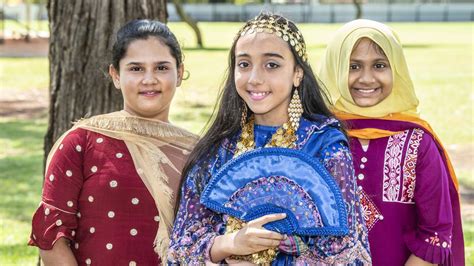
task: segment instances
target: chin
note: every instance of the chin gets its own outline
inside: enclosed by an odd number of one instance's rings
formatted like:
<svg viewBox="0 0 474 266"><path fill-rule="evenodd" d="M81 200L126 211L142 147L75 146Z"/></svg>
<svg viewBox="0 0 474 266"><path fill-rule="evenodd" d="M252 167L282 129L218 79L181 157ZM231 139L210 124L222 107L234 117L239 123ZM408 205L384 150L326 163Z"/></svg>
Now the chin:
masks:
<svg viewBox="0 0 474 266"><path fill-rule="evenodd" d="M381 101L373 100L356 100L358 101L353 101L355 102L357 106L362 107L371 107L376 105Z"/></svg>
<svg viewBox="0 0 474 266"><path fill-rule="evenodd" d="M269 110L265 110L260 108L250 108L250 110L251 110L253 114L258 115L263 115L269 112Z"/></svg>

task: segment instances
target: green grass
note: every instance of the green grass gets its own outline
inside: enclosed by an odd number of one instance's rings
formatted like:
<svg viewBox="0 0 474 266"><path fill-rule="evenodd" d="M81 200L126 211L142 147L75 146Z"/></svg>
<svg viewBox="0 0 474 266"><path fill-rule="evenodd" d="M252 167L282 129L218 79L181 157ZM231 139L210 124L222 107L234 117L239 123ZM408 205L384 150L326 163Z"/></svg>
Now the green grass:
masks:
<svg viewBox="0 0 474 266"><path fill-rule="evenodd" d="M26 91L34 89L45 89L48 87L49 79L49 64L47 58L0 58L0 95L5 95L7 96L20 91Z"/></svg>
<svg viewBox="0 0 474 266"><path fill-rule="evenodd" d="M31 230L31 220L32 214L40 201L41 188L42 182L42 174L43 154L42 150L43 142L43 136L46 129L46 119L34 120L22 120L0 119L0 158L0 255L0 265L30 265L34 264L38 251L34 248L28 248L26 244L29 238L29 233Z"/></svg>
<svg viewBox="0 0 474 266"><path fill-rule="evenodd" d="M474 265L474 221L470 220L472 221L464 221L463 226L465 243L466 249L465 247L466 255L466 265Z"/></svg>
<svg viewBox="0 0 474 266"><path fill-rule="evenodd" d="M423 115L432 125L445 145L456 144L464 144L473 145L473 105L474 95L472 89L473 58L472 35L473 23L395 23L390 25L397 30L405 48L405 52L421 104L420 109ZM35 265L38 250L26 246L31 227L30 222L31 216L40 200L43 162L42 148L43 138L47 123L45 118L35 120L29 119L19 120L0 118L0 265ZM198 134L210 115L227 66L227 53L236 32L242 24L236 23L199 23L203 32L206 49L200 50L195 49L194 36L187 26L181 23L170 23L170 27L176 34L183 46L185 55L185 67L191 74L178 90L172 106L171 121ZM0 95L12 95L35 89L46 90L48 83L48 65L47 58L0 58ZM340 24L301 24L301 28L308 44L310 63L316 68L329 38ZM474 264L474 221L465 221L464 228L468 263ZM461 184L474 189L473 171L464 168L458 172Z"/></svg>
<svg viewBox="0 0 474 266"><path fill-rule="evenodd" d="M5 30L9 32L14 32L22 34L26 34L27 30L27 25L26 21L6 20L5 19L4 26ZM48 22L47 20L43 20L39 21L37 20L33 20L29 25L31 31L40 32L48 32L49 30ZM0 28L2 25L2 21L0 21Z"/></svg>

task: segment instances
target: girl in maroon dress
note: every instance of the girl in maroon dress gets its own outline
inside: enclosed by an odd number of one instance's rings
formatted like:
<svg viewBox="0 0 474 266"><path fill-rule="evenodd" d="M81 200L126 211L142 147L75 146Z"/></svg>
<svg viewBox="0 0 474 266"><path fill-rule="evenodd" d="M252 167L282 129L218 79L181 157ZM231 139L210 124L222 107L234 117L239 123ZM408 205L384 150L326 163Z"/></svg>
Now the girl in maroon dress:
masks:
<svg viewBox="0 0 474 266"><path fill-rule="evenodd" d="M369 233L369 242L374 265L464 265L464 251L457 180L447 154L427 122L421 119L417 111L418 102L398 36L386 25L371 20L356 20L345 25L337 31L333 40L329 43L321 69L320 76L329 90L334 110L339 118L347 123L348 133L352 138L350 144L364 216Z"/></svg>
<svg viewBox="0 0 474 266"><path fill-rule="evenodd" d="M118 31L113 50L113 62L110 66L109 72L117 89L121 90L124 100L123 111L83 119L57 140L47 160L42 200L33 218L30 245L39 247L41 256L46 265L158 265L166 252L169 241L169 235L174 218L175 196L179 185L181 170L188 154L197 139L194 135L169 123L168 118L170 104L177 86L181 83L183 72L182 54L177 40L167 26L158 21L134 20L125 25Z"/></svg>

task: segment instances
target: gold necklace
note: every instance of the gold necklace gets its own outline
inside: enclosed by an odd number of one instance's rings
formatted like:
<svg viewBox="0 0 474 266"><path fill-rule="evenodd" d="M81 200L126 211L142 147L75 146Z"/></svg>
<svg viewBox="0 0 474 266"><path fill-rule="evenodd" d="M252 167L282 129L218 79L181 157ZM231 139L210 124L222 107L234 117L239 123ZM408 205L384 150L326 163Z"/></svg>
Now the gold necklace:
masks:
<svg viewBox="0 0 474 266"><path fill-rule="evenodd" d="M284 123L272 136L269 142L264 147L273 147L294 148L296 145L296 132L291 123ZM255 149L254 130L254 116L252 115L247 123L242 128L240 139L237 143L234 158L244 153ZM231 256L232 259L249 261L258 265L270 265L277 255L278 248L272 248L248 255L235 255ZM226 233L232 233L242 229L245 224L244 222L234 217L229 216L229 217L226 223Z"/></svg>
<svg viewBox="0 0 474 266"><path fill-rule="evenodd" d="M272 136L269 142L264 147L276 147L289 148L293 148L297 145L295 143L297 139L296 135L296 131L290 123L284 123ZM252 115L247 123L243 126L241 135L239 140L236 146L236 150L234 154L234 158L242 154L251 150L255 149L254 130L254 123L255 119L253 115Z"/></svg>

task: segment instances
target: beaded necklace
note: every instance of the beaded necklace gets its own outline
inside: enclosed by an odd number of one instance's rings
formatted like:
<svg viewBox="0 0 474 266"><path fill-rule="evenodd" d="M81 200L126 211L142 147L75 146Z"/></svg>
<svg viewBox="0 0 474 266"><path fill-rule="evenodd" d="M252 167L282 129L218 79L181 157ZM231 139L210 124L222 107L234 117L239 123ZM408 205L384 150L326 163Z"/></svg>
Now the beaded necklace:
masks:
<svg viewBox="0 0 474 266"><path fill-rule="evenodd" d="M291 123L286 122L282 125L272 136L269 142L264 147L272 147L293 148L297 145L295 143L297 139L296 134L296 130ZM254 123L255 119L253 115L252 115L247 123L243 126L241 135L239 140L236 146L236 150L234 154L234 158L242 154L251 150L255 149L254 130Z"/></svg>

